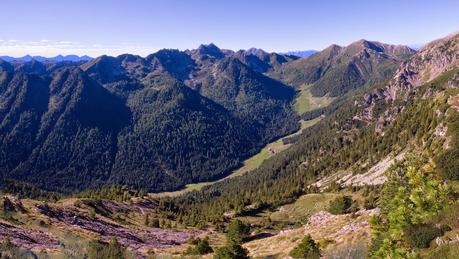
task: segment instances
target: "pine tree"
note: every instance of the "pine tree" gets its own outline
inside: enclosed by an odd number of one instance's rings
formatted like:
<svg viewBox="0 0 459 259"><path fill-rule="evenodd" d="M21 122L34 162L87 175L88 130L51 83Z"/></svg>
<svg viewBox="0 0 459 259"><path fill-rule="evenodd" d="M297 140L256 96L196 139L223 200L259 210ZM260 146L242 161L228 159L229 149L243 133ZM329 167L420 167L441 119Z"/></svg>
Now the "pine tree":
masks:
<svg viewBox="0 0 459 259"><path fill-rule="evenodd" d="M289 254L292 257L296 259L298 258L307 259L316 259L320 258L320 252L318 247L314 240L312 239L310 235L306 235L303 239L300 244L295 247Z"/></svg>

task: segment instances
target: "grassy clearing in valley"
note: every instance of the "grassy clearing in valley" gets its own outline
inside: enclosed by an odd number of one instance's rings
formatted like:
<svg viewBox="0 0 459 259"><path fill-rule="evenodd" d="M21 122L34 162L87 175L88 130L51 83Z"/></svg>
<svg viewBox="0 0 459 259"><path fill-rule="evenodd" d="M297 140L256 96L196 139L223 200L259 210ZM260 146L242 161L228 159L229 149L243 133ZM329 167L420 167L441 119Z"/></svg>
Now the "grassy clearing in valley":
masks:
<svg viewBox="0 0 459 259"><path fill-rule="evenodd" d="M360 192L352 192L345 190L341 190L343 191L333 193L329 192L317 193L305 194L300 197L293 203L284 205L278 210L274 212L269 216L272 221L291 223L306 223L308 219L311 215L320 211L326 211L328 208L330 200L331 202L336 197L345 195L350 196L355 200L359 202L360 206L362 206L364 198Z"/></svg>
<svg viewBox="0 0 459 259"><path fill-rule="evenodd" d="M320 193L318 194L310 194L304 195L297 199L294 203L282 206L278 211L272 213L270 217L272 221L291 222L306 222L309 217L316 212L326 210L328 206L329 202L339 195L334 193Z"/></svg>
<svg viewBox="0 0 459 259"><path fill-rule="evenodd" d="M297 113L301 115L303 113L328 106L334 99L333 97L326 97L328 96L320 97L313 97L311 93L310 92L310 85L304 85L300 87L300 92L294 104L294 108Z"/></svg>

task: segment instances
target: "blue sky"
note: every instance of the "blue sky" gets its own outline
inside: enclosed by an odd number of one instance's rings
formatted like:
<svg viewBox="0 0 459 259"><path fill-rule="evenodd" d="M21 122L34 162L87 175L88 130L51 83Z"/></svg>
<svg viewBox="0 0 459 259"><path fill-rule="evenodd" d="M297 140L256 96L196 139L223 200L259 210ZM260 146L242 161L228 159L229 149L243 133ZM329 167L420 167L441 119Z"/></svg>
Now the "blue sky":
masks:
<svg viewBox="0 0 459 259"><path fill-rule="evenodd" d="M220 47L237 50L256 47L271 51L322 49L333 43L344 45L362 38L396 44L422 44L437 38L459 30L459 0L388 0L384 1L360 0L349 1L341 0L302 1L292 0L231 0L139 0L135 1L107 0L0 0L0 55L20 56L26 54L50 56L61 54L85 54L96 56L103 54L116 55L124 53L146 55L162 48L176 48L180 49L195 48L200 44L213 42Z"/></svg>

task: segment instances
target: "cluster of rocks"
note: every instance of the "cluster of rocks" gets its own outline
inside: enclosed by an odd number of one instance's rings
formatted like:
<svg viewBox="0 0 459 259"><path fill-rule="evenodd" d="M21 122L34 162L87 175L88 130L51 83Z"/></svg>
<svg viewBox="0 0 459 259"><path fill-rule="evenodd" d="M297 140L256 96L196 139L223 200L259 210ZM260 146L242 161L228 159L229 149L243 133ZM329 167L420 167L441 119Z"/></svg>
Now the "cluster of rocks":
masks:
<svg viewBox="0 0 459 259"><path fill-rule="evenodd" d="M357 232L364 228L369 226L369 225L368 221L361 221L363 222L354 223L354 222L344 226L339 230L338 229L337 234L341 235L348 234L353 232Z"/></svg>
<svg viewBox="0 0 459 259"><path fill-rule="evenodd" d="M435 240L436 245L439 246L450 244L457 243L459 243L459 235L454 236L456 237L437 237Z"/></svg>
<svg viewBox="0 0 459 259"><path fill-rule="evenodd" d="M381 210L377 206L377 208L366 210L367 209L362 209L356 212L356 215L360 216L364 215L369 216L371 216L379 214Z"/></svg>
<svg viewBox="0 0 459 259"><path fill-rule="evenodd" d="M320 211L310 216L308 220L306 228L309 225L320 225L325 223L329 221L334 216L330 213L325 211Z"/></svg>
<svg viewBox="0 0 459 259"><path fill-rule="evenodd" d="M352 173L347 174L337 181L342 186L359 186L376 185L380 185L384 183L387 179L385 173L394 162L402 160L405 156L405 152L400 152L397 156L393 157L389 156L380 161L366 172L362 174L353 175Z"/></svg>
<svg viewBox="0 0 459 259"><path fill-rule="evenodd" d="M26 230L13 226L9 224L0 222L0 237L9 237L12 243L17 246L23 248L31 250L39 251L46 250L54 250L59 248L59 243L57 239L53 236L47 233L37 230Z"/></svg>
<svg viewBox="0 0 459 259"><path fill-rule="evenodd" d="M447 126L441 125L440 125L436 127L435 130L434 134L437 136L441 137L445 137L447 132Z"/></svg>
<svg viewBox="0 0 459 259"><path fill-rule="evenodd" d="M294 231L294 228L292 226L288 226L288 227L282 229L279 233L279 235L285 235Z"/></svg>
<svg viewBox="0 0 459 259"><path fill-rule="evenodd" d="M120 244L134 251L145 250L167 248L185 243L191 238L202 233L198 231L178 231L167 229L144 227L140 228L135 226L127 227L109 221L99 216L88 216L77 210L68 208L64 209L59 209L44 205L37 205L39 212L47 216L53 224L62 226L68 229L76 228L89 233L94 234L101 240L108 242L115 236ZM123 207L114 203L106 203L107 207L119 209ZM140 211L140 207L135 208Z"/></svg>

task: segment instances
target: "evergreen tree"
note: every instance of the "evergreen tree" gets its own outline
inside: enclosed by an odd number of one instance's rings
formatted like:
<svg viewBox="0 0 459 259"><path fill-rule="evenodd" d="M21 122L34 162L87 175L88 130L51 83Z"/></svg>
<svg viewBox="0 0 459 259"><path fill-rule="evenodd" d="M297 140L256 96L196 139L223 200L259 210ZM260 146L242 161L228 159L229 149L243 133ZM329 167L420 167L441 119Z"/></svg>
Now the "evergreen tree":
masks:
<svg viewBox="0 0 459 259"><path fill-rule="evenodd" d="M296 259L316 259L320 258L320 253L318 245L315 242L311 237L312 236L308 235L303 238L303 239L300 244L295 247L289 254L292 257Z"/></svg>
<svg viewBox="0 0 459 259"><path fill-rule="evenodd" d="M248 258L248 251L241 246L243 242L247 237L250 230L248 226L243 223L239 220L235 220L231 221L227 229L227 233L226 235L227 239L225 247L218 248L214 256L215 259L241 259Z"/></svg>
<svg viewBox="0 0 459 259"><path fill-rule="evenodd" d="M186 254L197 255L202 255L210 253L214 252L213 251L213 250L209 243L209 238L207 237L203 239L199 238L193 239L192 238L189 242L192 247L189 247L186 252Z"/></svg>
<svg viewBox="0 0 459 259"><path fill-rule="evenodd" d="M405 257L414 255L413 248L407 240L406 235L410 232L415 232L410 229L427 224L448 204L450 189L447 185L431 172L427 172L421 168L419 161L408 161L404 165L391 169L389 181L386 183L382 193L381 202L382 211L380 215L374 216L369 220L372 226L373 234L372 255L378 258L392 258Z"/></svg>

